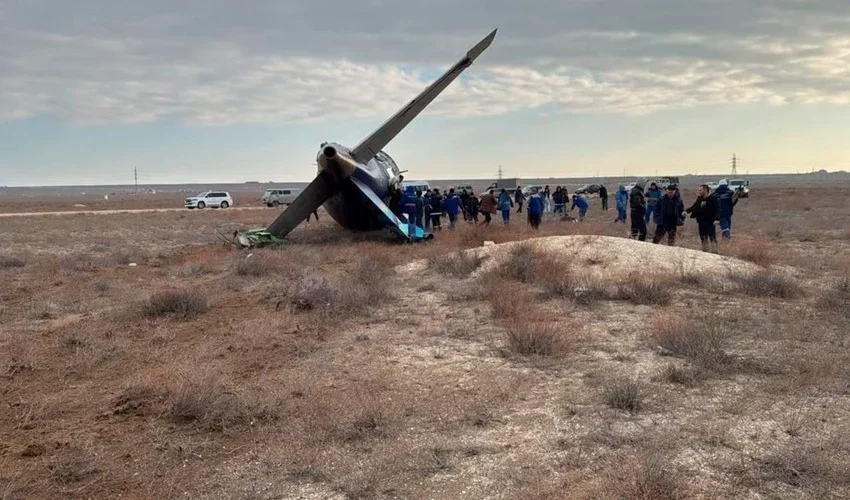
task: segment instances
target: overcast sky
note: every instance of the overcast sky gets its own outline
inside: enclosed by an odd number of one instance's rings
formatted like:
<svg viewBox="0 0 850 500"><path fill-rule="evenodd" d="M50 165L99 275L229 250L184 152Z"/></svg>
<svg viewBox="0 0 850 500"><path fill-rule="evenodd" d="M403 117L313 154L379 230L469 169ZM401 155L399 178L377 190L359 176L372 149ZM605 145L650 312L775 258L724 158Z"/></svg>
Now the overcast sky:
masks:
<svg viewBox="0 0 850 500"><path fill-rule="evenodd" d="M0 4L0 185L128 183L136 164L142 182L309 180L314 174L313 160L320 141L329 140L355 145L496 26L500 30L492 47L386 150L415 178L492 177L501 163L507 174L523 177L712 172L726 172L733 152L742 157L742 169L755 173L850 169L850 4L845 0L526 0L428 0L195 1L151 0L3 0Z"/></svg>

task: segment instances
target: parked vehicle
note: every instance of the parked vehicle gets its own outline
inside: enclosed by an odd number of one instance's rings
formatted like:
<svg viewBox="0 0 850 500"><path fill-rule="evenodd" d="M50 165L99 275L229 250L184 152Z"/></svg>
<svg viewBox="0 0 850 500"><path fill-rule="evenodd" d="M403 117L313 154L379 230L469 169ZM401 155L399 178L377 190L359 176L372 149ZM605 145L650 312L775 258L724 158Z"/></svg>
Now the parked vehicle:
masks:
<svg viewBox="0 0 850 500"><path fill-rule="evenodd" d="M430 184L426 181L420 181L413 180L409 181L402 181L402 192L409 186L413 186L416 191L420 191L424 193L430 189Z"/></svg>
<svg viewBox="0 0 850 500"><path fill-rule="evenodd" d="M602 186L598 184L587 184L575 189L574 194L585 195L594 194L598 194Z"/></svg>
<svg viewBox="0 0 850 500"><path fill-rule="evenodd" d="M261 200L269 207L277 207L281 205L288 205L292 203L301 191L299 188L277 188L266 190Z"/></svg>
<svg viewBox="0 0 850 500"><path fill-rule="evenodd" d="M486 191L493 190L497 193L504 189L509 193L513 195L520 184L520 179L514 178L510 178L508 179L502 179L492 183L484 190Z"/></svg>
<svg viewBox="0 0 850 500"><path fill-rule="evenodd" d="M739 197L745 198L749 198L749 181L742 179L729 179L729 188L733 191L739 192Z"/></svg>
<svg viewBox="0 0 850 500"><path fill-rule="evenodd" d="M465 189L468 193L473 191L473 187L474 186L466 184L468 185L459 185L453 186L455 190L456 193L461 193Z"/></svg>
<svg viewBox="0 0 850 500"><path fill-rule="evenodd" d="M184 206L187 208L192 209L196 208L201 209L208 207L213 208L221 208L225 209L233 205L233 200L228 192L216 191L206 191L208 192L203 192L194 197L190 197L185 200Z"/></svg>

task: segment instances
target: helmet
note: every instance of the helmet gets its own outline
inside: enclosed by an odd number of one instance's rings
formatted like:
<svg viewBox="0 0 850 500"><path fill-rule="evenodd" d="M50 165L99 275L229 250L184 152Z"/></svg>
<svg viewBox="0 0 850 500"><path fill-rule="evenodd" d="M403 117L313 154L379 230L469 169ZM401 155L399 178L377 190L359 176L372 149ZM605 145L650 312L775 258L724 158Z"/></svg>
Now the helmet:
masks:
<svg viewBox="0 0 850 500"><path fill-rule="evenodd" d="M726 179L721 179L718 184L720 186L728 186L728 180Z"/></svg>

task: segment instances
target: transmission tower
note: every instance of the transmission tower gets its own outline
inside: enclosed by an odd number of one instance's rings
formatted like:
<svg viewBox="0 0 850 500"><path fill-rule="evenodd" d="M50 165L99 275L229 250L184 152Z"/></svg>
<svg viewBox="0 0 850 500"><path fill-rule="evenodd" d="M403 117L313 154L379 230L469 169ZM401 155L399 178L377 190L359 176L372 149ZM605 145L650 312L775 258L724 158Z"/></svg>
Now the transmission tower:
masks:
<svg viewBox="0 0 850 500"><path fill-rule="evenodd" d="M732 169L731 175L734 177L738 176L737 175L738 158L737 157L734 153L731 161Z"/></svg>
<svg viewBox="0 0 850 500"><path fill-rule="evenodd" d="M499 165L498 170L498 180L502 180L503 178L503 170L502 165Z"/></svg>
<svg viewBox="0 0 850 500"><path fill-rule="evenodd" d="M134 189L135 193L138 193L138 176L137 167L134 166Z"/></svg>

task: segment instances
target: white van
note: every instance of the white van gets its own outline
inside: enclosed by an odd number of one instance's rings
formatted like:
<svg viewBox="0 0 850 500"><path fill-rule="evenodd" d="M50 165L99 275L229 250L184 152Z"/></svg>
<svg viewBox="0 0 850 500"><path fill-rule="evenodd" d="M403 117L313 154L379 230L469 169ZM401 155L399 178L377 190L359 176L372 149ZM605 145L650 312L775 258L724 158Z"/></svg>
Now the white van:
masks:
<svg viewBox="0 0 850 500"><path fill-rule="evenodd" d="M430 189L429 183L426 181L418 181L413 180L409 181L402 181L402 191L405 191L408 186L413 186L416 191L420 191L424 193Z"/></svg>
<svg viewBox="0 0 850 500"><path fill-rule="evenodd" d="M269 207L277 207L281 205L288 205L292 203L301 191L299 188L277 188L266 190L261 200Z"/></svg>

